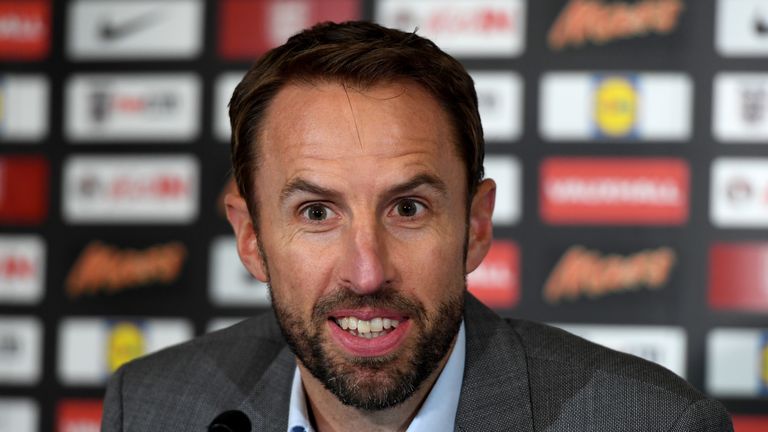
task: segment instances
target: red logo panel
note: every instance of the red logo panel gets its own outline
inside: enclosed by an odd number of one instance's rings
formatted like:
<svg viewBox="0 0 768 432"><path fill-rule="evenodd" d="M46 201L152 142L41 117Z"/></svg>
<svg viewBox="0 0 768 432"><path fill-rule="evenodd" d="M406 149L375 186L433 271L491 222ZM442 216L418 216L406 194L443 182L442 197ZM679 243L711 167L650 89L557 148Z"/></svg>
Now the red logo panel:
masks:
<svg viewBox="0 0 768 432"><path fill-rule="evenodd" d="M283 43L292 35L317 22L330 21L338 22L359 19L360 15L359 0L294 0L290 1L274 0L255 1L251 0L221 0L219 4L219 37L218 48L220 56L227 59L243 59L254 58L270 49Z"/></svg>
<svg viewBox="0 0 768 432"><path fill-rule="evenodd" d="M486 305L493 308L510 308L516 305L519 299L520 283L520 254L518 246L514 243L503 241L495 241L488 254L478 268L468 275L468 290Z"/></svg>
<svg viewBox="0 0 768 432"><path fill-rule="evenodd" d="M686 161L670 158L548 158L541 164L540 205L541 217L549 224L602 224L679 225L687 222L689 207L689 169Z"/></svg>
<svg viewBox="0 0 768 432"><path fill-rule="evenodd" d="M768 416L746 415L734 415L732 418L733 425L736 432L763 432L768 431Z"/></svg>
<svg viewBox="0 0 768 432"><path fill-rule="evenodd" d="M28 1L0 1L0 59L21 60L36 60L44 58L48 54L50 43L50 5L48 1L40 1L30 0Z"/></svg>
<svg viewBox="0 0 768 432"><path fill-rule="evenodd" d="M61 400L58 405L56 428L57 432L99 432L101 427L102 405L101 400L77 399Z"/></svg>
<svg viewBox="0 0 768 432"><path fill-rule="evenodd" d="M744 243L740 244L723 243L713 245L709 252L709 283L708 298L710 306L715 309L747 310L764 312L768 310L768 243Z"/></svg>
<svg viewBox="0 0 768 432"><path fill-rule="evenodd" d="M44 158L36 156L12 156L10 157L0 157L0 223L39 224L46 218L48 202L48 179L49 173L48 162Z"/></svg>

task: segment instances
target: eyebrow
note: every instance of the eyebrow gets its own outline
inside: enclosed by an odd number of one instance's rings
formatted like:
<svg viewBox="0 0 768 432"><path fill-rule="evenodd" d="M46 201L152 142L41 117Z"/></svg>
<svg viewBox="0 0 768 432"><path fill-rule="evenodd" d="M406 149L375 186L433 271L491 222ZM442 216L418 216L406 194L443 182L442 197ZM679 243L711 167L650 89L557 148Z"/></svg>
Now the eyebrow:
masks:
<svg viewBox="0 0 768 432"><path fill-rule="evenodd" d="M386 195L390 196L402 194L413 190L421 186L425 185L436 191L443 197L447 196L447 187L444 181L431 174L423 173L417 175L403 183L394 186L386 191ZM341 194L333 189L326 188L307 180L299 177L292 180L284 186L280 193L281 201L286 201L293 195L301 192L328 197L332 199L337 199Z"/></svg>

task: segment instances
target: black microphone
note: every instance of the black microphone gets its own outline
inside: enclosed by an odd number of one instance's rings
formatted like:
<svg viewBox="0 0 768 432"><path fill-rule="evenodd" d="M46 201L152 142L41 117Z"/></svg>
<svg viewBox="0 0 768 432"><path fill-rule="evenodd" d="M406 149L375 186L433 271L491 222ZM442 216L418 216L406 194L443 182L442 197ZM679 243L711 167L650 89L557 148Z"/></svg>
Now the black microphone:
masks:
<svg viewBox="0 0 768 432"><path fill-rule="evenodd" d="M208 432L251 432L251 424L249 418L241 411L235 410L231 410L219 414L211 423L208 428Z"/></svg>

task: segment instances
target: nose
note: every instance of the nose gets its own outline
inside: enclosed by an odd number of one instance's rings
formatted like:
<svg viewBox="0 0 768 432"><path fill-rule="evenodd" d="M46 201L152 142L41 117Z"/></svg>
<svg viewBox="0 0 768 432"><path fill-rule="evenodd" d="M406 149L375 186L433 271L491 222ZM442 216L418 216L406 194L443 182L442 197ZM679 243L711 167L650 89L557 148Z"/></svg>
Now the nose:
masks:
<svg viewBox="0 0 768 432"><path fill-rule="evenodd" d="M341 261L340 275L342 283L359 295L369 295L375 293L388 283L391 274L388 259L384 230L375 221L371 221L355 223L349 227L345 241L346 246Z"/></svg>

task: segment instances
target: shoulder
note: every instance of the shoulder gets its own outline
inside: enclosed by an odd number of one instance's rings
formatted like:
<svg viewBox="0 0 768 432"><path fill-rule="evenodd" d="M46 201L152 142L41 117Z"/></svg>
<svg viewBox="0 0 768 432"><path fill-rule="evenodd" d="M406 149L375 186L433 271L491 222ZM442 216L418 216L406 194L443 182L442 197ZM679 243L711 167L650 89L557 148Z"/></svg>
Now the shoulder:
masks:
<svg viewBox="0 0 768 432"><path fill-rule="evenodd" d="M242 364L247 362L253 368L265 368L285 345L279 330L271 314L264 314L241 322L230 327L203 335L184 343L170 347L131 362L123 367L125 375L155 375L168 376L178 372L187 375L193 372L202 373L212 369L220 372L227 371L235 372L243 369Z"/></svg>
<svg viewBox="0 0 768 432"><path fill-rule="evenodd" d="M656 430L655 426L665 425L663 430L689 430L676 428L688 423L714 422L712 429L704 428L695 430L731 430L727 413L719 402L708 398L680 377L661 366L628 354L621 353L590 342L560 329L538 323L521 320L505 320L517 336L523 348L527 362L534 415L553 422L576 418L591 410L603 424L606 430L611 430L631 418L635 422L642 421L644 430ZM670 429L669 425L678 425Z"/></svg>
<svg viewBox="0 0 768 432"><path fill-rule="evenodd" d="M104 430L148 430L166 425L172 429L185 425L207 424L218 412L235 407L250 396L268 369L273 368L277 358L291 358L283 352L286 346L273 315L271 313L248 319L229 328L207 334L182 344L165 349L126 364L115 373L108 384L104 405ZM289 376L287 370L293 365L285 364L284 375Z"/></svg>

